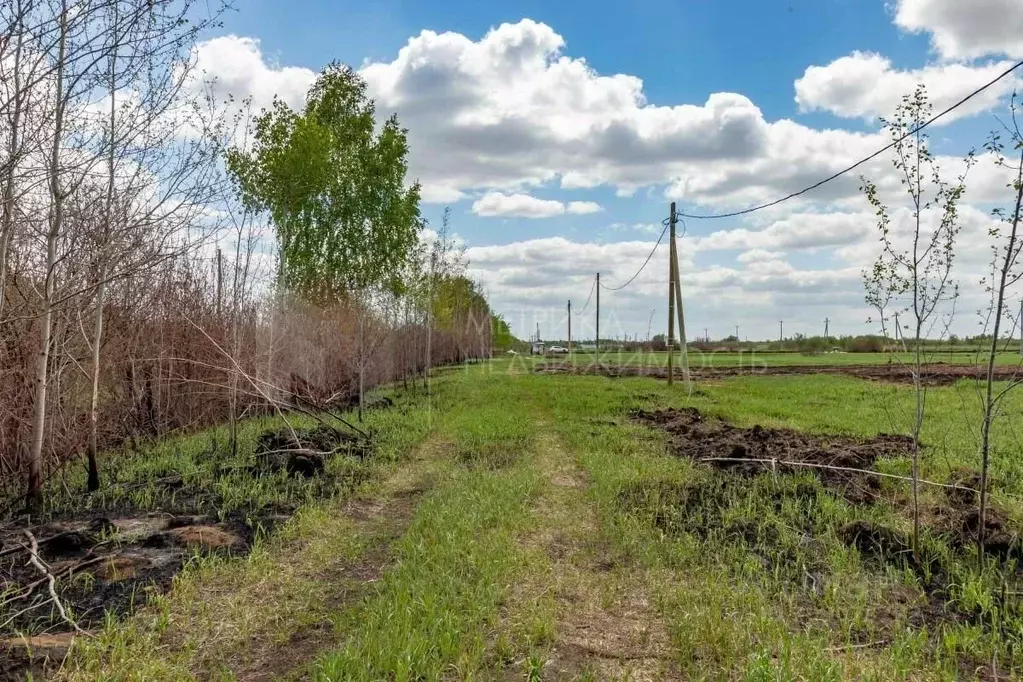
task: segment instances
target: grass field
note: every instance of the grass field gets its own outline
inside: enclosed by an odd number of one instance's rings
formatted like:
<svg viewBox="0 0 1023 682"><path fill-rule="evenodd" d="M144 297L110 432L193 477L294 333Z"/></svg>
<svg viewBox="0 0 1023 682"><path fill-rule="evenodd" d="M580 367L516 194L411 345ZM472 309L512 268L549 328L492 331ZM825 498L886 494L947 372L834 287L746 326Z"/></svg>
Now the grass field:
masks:
<svg viewBox="0 0 1023 682"><path fill-rule="evenodd" d="M700 383L692 397L655 379L534 374L518 359L437 372L431 396L406 396L369 417L380 449L372 461L333 463L335 470L358 469L326 497L301 488L264 490L299 500L298 512L241 558L201 557L189 563L168 592L123 621L111 619L90 638L78 638L58 677L76 680L316 679L325 680L565 679L888 680L1008 679L1022 673L1023 618L1015 559L990 559L978 570L974 551L941 531L946 491L925 487L924 561L865 552L847 536L850 524L868 522L902 535L910 528L907 484L884 479L869 503L851 500L809 472L747 474L716 470L670 451L665 432L630 420L630 411L691 407L746 428L758 425L857 438L905 431L913 398L909 387L836 376L737 377ZM978 393L973 381L929 389L923 477L943 483L977 466ZM1023 515L1023 464L1020 460L1023 394L1010 394L995 430L994 474L999 508L1013 528ZM206 471L199 448L165 443L157 474L187 463L199 481ZM909 472L906 458L878 459L876 470L897 475ZM120 465L119 480L144 475L142 463Z"/></svg>
<svg viewBox="0 0 1023 682"><path fill-rule="evenodd" d="M867 353L851 353L841 352L820 354L752 352L705 352L691 349L687 355L692 368L706 368L744 366L761 367L801 365L830 366L857 365L878 365L893 362L911 363L914 358L909 354ZM667 364L668 352L640 352L609 351L601 353L587 352L573 353L572 361L578 364L600 363L610 365L645 365L663 367ZM983 363L983 355L972 352L928 352L925 361L962 365L975 365ZM1019 365L1023 360L1018 352L1000 352L995 361L1000 365ZM547 358L537 356L521 355L523 362L541 362L553 359L563 361L568 359L566 355L551 356ZM681 361L680 352L675 352L676 367Z"/></svg>

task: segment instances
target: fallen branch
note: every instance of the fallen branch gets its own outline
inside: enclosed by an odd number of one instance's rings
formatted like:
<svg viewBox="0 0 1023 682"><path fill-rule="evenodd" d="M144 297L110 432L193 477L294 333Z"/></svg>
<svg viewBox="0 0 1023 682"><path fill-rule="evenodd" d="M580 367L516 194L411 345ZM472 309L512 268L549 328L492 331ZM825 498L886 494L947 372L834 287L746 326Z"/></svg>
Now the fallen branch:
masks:
<svg viewBox="0 0 1023 682"><path fill-rule="evenodd" d="M890 642L887 640L879 640L877 641L859 644L854 644L829 647L826 651L833 652L838 652L849 651L872 648L886 645Z"/></svg>
<svg viewBox="0 0 1023 682"><path fill-rule="evenodd" d="M79 627L69 616L58 596L55 589L56 579L50 570L43 564L38 555L38 544L36 539L32 532L26 529L24 533L31 545L27 548L30 554L30 563L41 573L45 576L51 600L55 606L63 620L69 624L76 632L82 635L91 637L91 635Z"/></svg>

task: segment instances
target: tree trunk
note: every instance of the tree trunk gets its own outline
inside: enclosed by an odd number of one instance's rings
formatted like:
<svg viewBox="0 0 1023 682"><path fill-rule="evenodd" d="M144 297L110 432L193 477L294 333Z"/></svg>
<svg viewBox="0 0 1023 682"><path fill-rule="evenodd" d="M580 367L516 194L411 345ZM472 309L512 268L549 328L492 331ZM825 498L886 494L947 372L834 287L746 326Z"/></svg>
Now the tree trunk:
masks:
<svg viewBox="0 0 1023 682"><path fill-rule="evenodd" d="M52 202L50 220L46 240L46 273L43 296L43 313L40 320L40 332L39 347L35 377L35 405L29 454L26 502L30 509L37 509L42 501L42 453L46 423L49 352L52 322L52 306L57 246L57 242L63 226L63 198L59 175L60 167L60 155L65 108L64 77L67 31L67 9L65 0L62 4L60 18L60 36L55 88L56 98L53 139L50 151L49 188Z"/></svg>
<svg viewBox="0 0 1023 682"><path fill-rule="evenodd" d="M23 39L23 11L19 2L18 13L17 39L12 67L13 71L12 81L14 92L10 122L11 126L8 159L8 166L5 173L2 204L0 208L0 319L4 307L8 254L13 235L15 169L20 155L21 118L23 105L23 98L21 90L21 62Z"/></svg>
<svg viewBox="0 0 1023 682"><path fill-rule="evenodd" d="M984 410L982 429L981 454L982 461L978 535L978 566L982 570L986 536L986 521L990 450L990 432L994 416L995 402L993 391L995 362L998 350L997 346L1008 276L1016 258L1015 249L1021 210L1023 206L1023 152L1021 152L1016 184L1017 194L1010 233L996 293L995 318L987 362Z"/></svg>

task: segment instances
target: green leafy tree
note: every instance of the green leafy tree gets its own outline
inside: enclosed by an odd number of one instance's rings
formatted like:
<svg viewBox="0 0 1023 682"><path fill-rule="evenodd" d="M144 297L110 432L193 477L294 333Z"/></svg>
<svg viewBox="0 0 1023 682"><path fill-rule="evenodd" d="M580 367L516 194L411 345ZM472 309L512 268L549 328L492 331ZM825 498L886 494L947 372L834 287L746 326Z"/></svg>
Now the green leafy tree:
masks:
<svg viewBox="0 0 1023 682"><path fill-rule="evenodd" d="M279 283L286 289L318 302L328 303L373 286L397 289L396 275L415 249L422 222L419 209L420 189L418 182L406 187L408 145L407 132L393 115L376 131L375 104L366 94L366 83L353 69L336 63L325 68L310 89L304 111L298 113L279 100L255 119L252 149L233 149L227 153L227 166L249 208L267 212L275 228L279 260Z"/></svg>

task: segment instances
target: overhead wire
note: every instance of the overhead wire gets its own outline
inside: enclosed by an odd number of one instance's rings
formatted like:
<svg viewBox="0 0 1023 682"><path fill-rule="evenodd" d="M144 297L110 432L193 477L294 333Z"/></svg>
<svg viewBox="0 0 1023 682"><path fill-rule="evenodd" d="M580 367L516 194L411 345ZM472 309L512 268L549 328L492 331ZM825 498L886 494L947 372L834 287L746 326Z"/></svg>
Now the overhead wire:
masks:
<svg viewBox="0 0 1023 682"><path fill-rule="evenodd" d="M666 220L661 223L665 226L656 243L643 264L636 273L623 284L616 287L610 287L602 283L599 285L609 291L618 291L630 285L643 271L648 265L668 230L670 221Z"/></svg>
<svg viewBox="0 0 1023 682"><path fill-rule="evenodd" d="M1023 65L1023 61L1020 61L952 105L918 126L908 131L895 140L866 157L847 167L805 188L770 202L751 207L738 211L719 214L700 214L678 213L677 216L693 219L719 219L745 215L778 205L818 188L846 174L891 149L901 142L945 116L1012 73Z"/></svg>
<svg viewBox="0 0 1023 682"><path fill-rule="evenodd" d="M581 316L587 308L592 298L594 292L596 288L596 277L594 277L592 281L591 289L588 296L583 308L573 314L577 316Z"/></svg>

